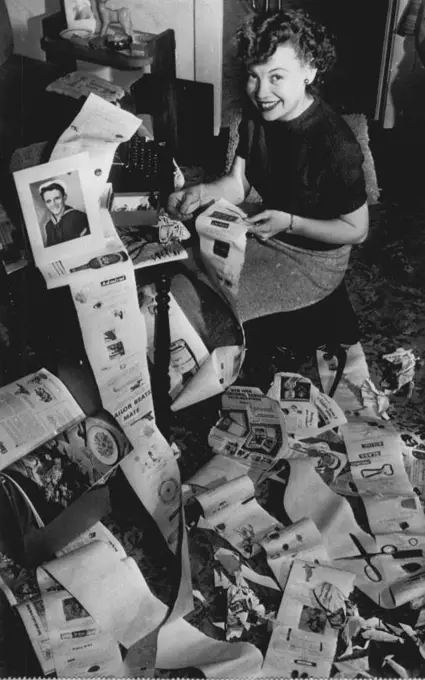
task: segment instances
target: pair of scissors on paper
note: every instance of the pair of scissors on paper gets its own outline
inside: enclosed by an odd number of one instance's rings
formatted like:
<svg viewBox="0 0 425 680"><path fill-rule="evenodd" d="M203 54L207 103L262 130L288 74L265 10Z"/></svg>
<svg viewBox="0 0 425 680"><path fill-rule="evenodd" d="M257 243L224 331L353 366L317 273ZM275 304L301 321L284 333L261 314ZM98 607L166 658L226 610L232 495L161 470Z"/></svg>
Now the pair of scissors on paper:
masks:
<svg viewBox="0 0 425 680"><path fill-rule="evenodd" d="M363 559L366 563L364 570L365 574L371 581L378 582L382 581L383 577L380 571L372 562L372 558L384 555L392 556L393 559L406 559L416 557L422 557L424 552L420 549L415 549L399 550L395 545L389 544L384 545L379 552L371 553L367 552L359 540L354 534L350 533L350 537L358 549L360 554L336 559L341 560L358 560Z"/></svg>

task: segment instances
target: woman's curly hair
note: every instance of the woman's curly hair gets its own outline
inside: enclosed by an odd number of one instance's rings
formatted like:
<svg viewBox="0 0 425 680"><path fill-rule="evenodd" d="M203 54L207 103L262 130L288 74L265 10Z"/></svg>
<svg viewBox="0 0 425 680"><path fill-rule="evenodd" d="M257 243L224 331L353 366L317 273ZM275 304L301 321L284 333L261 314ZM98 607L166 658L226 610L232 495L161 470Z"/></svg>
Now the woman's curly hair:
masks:
<svg viewBox="0 0 425 680"><path fill-rule="evenodd" d="M301 62L317 69L317 75L313 84L319 85L325 72L333 66L336 56L332 38L323 25L313 20L307 13L300 9L288 9L276 12L263 12L250 15L238 30L236 35L237 55L247 67L256 64L263 64L273 55L278 46L289 41Z"/></svg>

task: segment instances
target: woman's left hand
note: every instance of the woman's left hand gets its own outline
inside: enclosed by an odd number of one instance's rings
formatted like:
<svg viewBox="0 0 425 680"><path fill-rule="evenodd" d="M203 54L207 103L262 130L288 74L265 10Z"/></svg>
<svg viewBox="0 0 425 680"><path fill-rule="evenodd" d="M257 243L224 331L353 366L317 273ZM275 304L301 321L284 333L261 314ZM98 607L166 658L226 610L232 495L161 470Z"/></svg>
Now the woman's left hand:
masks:
<svg viewBox="0 0 425 680"><path fill-rule="evenodd" d="M265 210L252 217L246 219L246 221L252 225L249 231L259 238L261 240L266 240L281 232L288 230L291 220L291 215L288 213L276 210Z"/></svg>

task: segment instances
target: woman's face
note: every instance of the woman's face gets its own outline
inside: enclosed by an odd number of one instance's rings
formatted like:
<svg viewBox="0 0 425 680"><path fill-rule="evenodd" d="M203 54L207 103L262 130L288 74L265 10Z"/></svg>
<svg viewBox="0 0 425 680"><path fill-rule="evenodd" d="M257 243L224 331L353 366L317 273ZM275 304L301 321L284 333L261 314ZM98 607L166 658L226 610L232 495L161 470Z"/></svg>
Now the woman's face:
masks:
<svg viewBox="0 0 425 680"><path fill-rule="evenodd" d="M316 70L302 63L297 56L291 44L287 43L278 46L275 52L266 63L249 67L248 71L247 94L266 121L274 121L279 120L286 121L296 118L309 106L311 99L306 92L306 81L312 82L316 74Z"/></svg>

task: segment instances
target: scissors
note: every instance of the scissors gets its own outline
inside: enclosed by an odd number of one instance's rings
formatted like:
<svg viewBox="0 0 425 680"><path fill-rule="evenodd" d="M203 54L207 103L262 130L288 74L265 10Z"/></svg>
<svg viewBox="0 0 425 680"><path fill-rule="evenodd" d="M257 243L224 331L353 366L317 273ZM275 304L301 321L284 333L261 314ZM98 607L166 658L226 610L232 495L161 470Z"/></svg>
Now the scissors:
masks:
<svg viewBox="0 0 425 680"><path fill-rule="evenodd" d="M399 550L395 545L389 544L384 545L379 552L371 553L367 552L359 540L354 534L350 533L350 537L359 551L359 555L337 558L337 560L356 560L363 559L366 563L364 570L366 575L371 581L378 582L382 581L383 577L380 571L372 562L372 558L383 555L390 555L394 559L403 559L423 556L423 551L420 549L415 549Z"/></svg>

